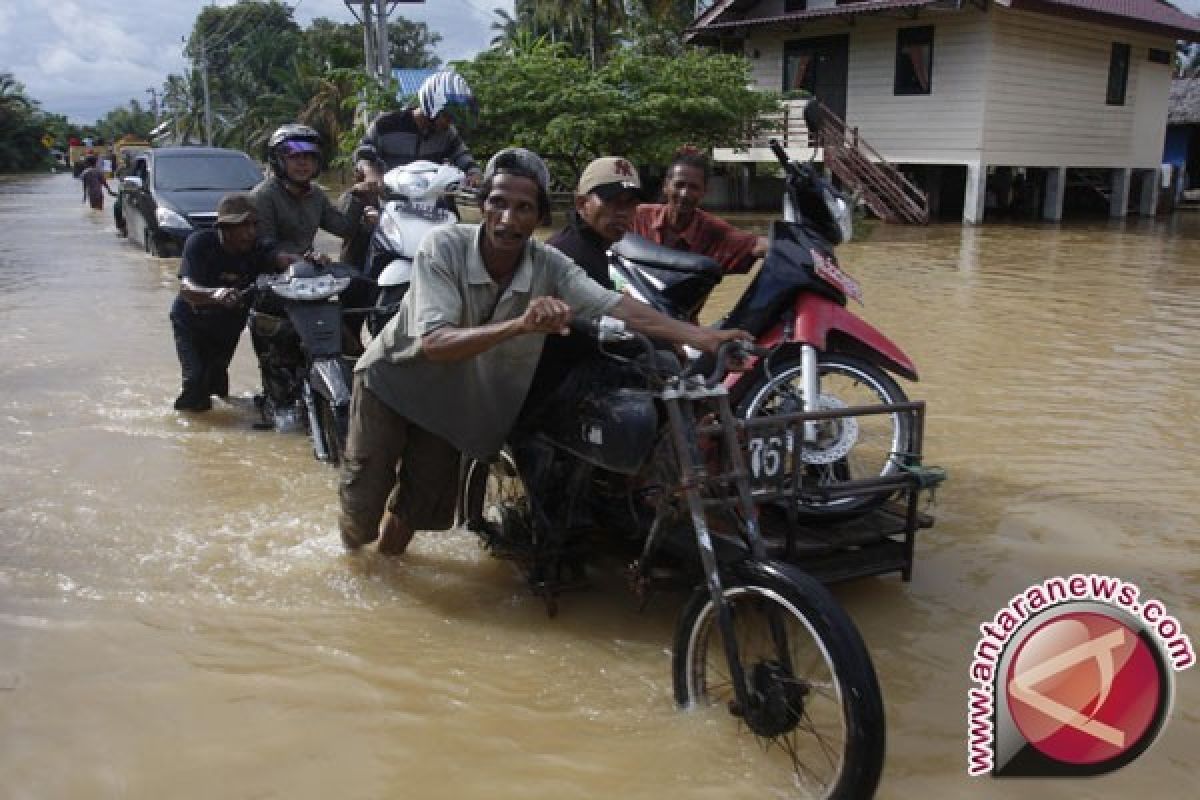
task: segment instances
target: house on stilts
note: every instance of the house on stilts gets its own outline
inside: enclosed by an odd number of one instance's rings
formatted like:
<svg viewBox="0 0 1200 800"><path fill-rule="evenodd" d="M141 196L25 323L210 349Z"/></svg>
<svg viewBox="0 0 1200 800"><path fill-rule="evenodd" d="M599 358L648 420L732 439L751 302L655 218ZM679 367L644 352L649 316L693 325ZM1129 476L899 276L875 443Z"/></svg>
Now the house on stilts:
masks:
<svg viewBox="0 0 1200 800"><path fill-rule="evenodd" d="M808 131L799 112L804 100L788 100L772 131L793 157L816 157L843 182L861 190L868 205L885 219L920 222L931 217L975 223L1006 213L1060 220L1065 209L1092 205L1114 216L1155 214L1176 40L1200 41L1200 19L1157 0L718 0L697 16L686 34L691 42L711 44L749 57L758 87L814 96L826 107L821 131ZM715 149L713 159L740 172L742 187L750 186L754 164L773 160L764 138Z"/></svg>

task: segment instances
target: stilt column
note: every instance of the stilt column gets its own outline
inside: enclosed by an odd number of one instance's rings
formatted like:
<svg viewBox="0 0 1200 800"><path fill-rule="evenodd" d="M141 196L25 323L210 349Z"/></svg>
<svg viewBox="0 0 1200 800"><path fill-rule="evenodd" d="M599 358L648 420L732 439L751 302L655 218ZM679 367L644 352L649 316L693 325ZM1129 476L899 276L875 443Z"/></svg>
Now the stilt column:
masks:
<svg viewBox="0 0 1200 800"><path fill-rule="evenodd" d="M963 223L968 224L978 224L984 222L985 210L985 200L987 169L987 165L981 162L969 162L967 166L967 174L963 210Z"/></svg>
<svg viewBox="0 0 1200 800"><path fill-rule="evenodd" d="M1057 167L1047 169L1047 176L1043 206L1043 219L1050 221L1061 221L1063 213L1063 207L1066 179L1066 167Z"/></svg>
<svg viewBox="0 0 1200 800"><path fill-rule="evenodd" d="M1113 218L1126 217L1129 199L1132 169L1124 168L1118 168L1111 171L1110 196L1110 203L1109 216Z"/></svg>

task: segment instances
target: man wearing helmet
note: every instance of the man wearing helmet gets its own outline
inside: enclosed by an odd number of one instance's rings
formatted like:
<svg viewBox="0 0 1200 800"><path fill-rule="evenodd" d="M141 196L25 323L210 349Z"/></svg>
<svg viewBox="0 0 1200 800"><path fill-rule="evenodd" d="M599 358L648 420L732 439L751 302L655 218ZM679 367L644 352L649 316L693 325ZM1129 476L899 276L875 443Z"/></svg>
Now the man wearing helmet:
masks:
<svg viewBox="0 0 1200 800"><path fill-rule="evenodd" d="M371 123L354 154L354 160L370 185L381 186L384 172L417 160L429 160L437 163L450 162L465 172L471 185L479 183L480 171L456 127L469 125L477 113L476 101L468 84L461 76L449 69L433 73L418 89L416 106L382 114Z"/></svg>
<svg viewBox="0 0 1200 800"><path fill-rule="evenodd" d="M267 159L271 174L253 189L252 193L258 212L259 235L275 243L281 251L314 257L313 244L318 229L323 229L341 238L350 237L361 224L373 225L378 218L378 211L367 204L373 193L362 183L351 189L357 200L347 205L344 211L337 209L321 188L313 183L321 170L322 164L319 134L310 127L298 124L286 124L277 129L268 140Z"/></svg>
<svg viewBox="0 0 1200 800"><path fill-rule="evenodd" d="M521 148L509 148L495 155L486 166L480 191L481 224L440 226L426 235L415 255L411 288L396 315L371 343L356 366L348 443L340 482L341 536L347 549L356 550L378 538L384 554L402 554L416 530L444 530L452 524L460 454L488 460L503 446L525 399L547 334L565 334L571 318L593 319L607 313L652 337L713 352L726 339L748 337L744 332L701 328L662 315L648 306L599 285L564 254L533 239L533 232L549 216L548 169L538 156Z"/></svg>

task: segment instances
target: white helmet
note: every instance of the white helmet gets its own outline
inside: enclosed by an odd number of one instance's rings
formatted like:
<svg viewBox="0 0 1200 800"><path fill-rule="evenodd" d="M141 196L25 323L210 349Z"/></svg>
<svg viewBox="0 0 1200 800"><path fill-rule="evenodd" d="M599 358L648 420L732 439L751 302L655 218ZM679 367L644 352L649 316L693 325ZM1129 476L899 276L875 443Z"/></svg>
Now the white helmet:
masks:
<svg viewBox="0 0 1200 800"><path fill-rule="evenodd" d="M433 74L424 81L417 92L418 105L430 120L435 119L443 111L449 112L459 126L467 127L478 113L478 106L472 91L463 77L450 70L443 70Z"/></svg>

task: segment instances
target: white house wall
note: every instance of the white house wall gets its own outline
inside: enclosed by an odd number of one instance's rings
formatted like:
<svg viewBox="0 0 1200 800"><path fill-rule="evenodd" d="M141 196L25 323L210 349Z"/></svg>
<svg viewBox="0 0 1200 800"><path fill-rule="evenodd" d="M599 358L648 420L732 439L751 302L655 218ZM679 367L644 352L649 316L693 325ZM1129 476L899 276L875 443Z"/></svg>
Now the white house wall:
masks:
<svg viewBox="0 0 1200 800"><path fill-rule="evenodd" d="M1151 46L1174 54L1174 42L1170 39L992 6L990 64L983 130L983 163L1034 166L1117 167L1156 168L1161 159L1165 130L1166 103L1170 85L1170 66L1148 62L1148 50ZM1130 67L1124 105L1106 105L1109 60L1113 41L1131 44Z"/></svg>
<svg viewBox="0 0 1200 800"><path fill-rule="evenodd" d="M983 114L987 35L980 11L948 12L927 11L914 19L858 17L851 26L843 19L808 25L798 32L769 31L753 35L747 40L747 53L751 56L755 85L778 91L782 88L784 43L797 39L844 34L849 35L846 119L848 126L858 127L865 140L889 161L913 163L961 163L978 160L982 139L980 124ZM931 93L927 95L894 95L896 37L898 28L928 26L935 26Z"/></svg>
<svg viewBox="0 0 1200 800"><path fill-rule="evenodd" d="M1060 18L1015 11L991 4L985 12L971 6L960 11L924 10L915 18L867 16L807 23L801 30L752 29L745 43L756 85L777 91L782 88L784 44L790 40L841 34L849 36L846 120L886 159L895 163L972 164L1154 168L1160 162L1171 67L1148 62L1147 49L1153 47L1174 52L1173 40ZM893 93L897 28L927 25L935 26L931 94L897 96ZM1113 41L1129 42L1132 51L1125 106L1105 105L1110 50ZM768 0L761 8L783 8L782 0Z"/></svg>

